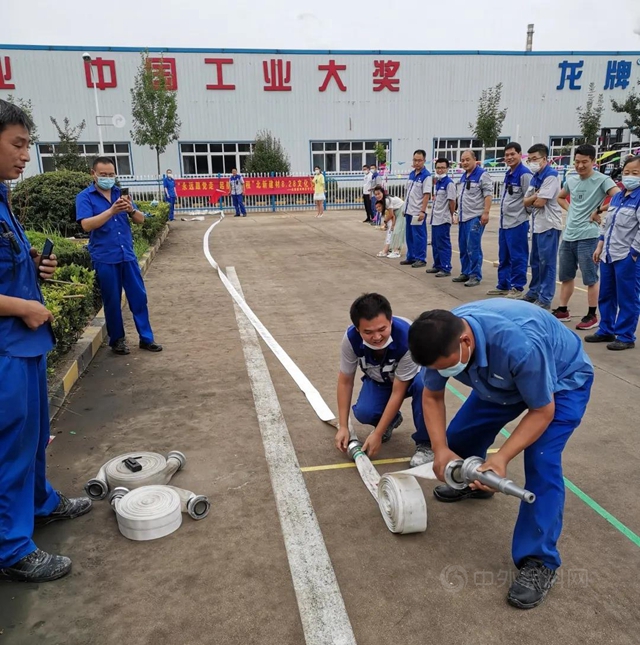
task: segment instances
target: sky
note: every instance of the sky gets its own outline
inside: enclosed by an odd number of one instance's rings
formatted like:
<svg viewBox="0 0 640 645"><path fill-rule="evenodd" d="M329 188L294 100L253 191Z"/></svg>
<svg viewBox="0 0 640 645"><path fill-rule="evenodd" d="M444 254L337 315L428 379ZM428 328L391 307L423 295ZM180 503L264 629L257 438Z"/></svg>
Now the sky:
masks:
<svg viewBox="0 0 640 645"><path fill-rule="evenodd" d="M0 44L22 44L100 46L283 49L432 50L525 50L527 23L535 23L534 50L591 51L640 51L640 0L529 0L454 2L423 0L416 2L399 2L391 0L219 0L106 0L99 2L72 0L22 0L15 2L0 0L2 4L0 27Z"/></svg>

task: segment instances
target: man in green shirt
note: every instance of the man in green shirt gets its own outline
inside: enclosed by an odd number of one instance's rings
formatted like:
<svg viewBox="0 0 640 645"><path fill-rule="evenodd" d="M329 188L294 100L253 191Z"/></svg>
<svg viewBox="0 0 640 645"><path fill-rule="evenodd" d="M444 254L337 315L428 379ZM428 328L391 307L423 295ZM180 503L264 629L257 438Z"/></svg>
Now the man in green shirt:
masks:
<svg viewBox="0 0 640 645"><path fill-rule="evenodd" d="M562 283L560 293L560 306L552 312L554 316L565 323L572 319L567 305L573 293L576 273L579 266L582 276L582 280L588 291L588 312L575 327L579 330L588 330L598 326L598 319L596 313L599 291L597 266L592 258L598 242L601 215L607 208L603 203L608 194L610 198L620 190L611 178L593 169L597 150L592 145L584 144L576 149L574 164L577 174L568 175L565 184L558 197L558 203L568 214L562 242L559 251L559 279ZM570 203L566 200L570 194Z"/></svg>

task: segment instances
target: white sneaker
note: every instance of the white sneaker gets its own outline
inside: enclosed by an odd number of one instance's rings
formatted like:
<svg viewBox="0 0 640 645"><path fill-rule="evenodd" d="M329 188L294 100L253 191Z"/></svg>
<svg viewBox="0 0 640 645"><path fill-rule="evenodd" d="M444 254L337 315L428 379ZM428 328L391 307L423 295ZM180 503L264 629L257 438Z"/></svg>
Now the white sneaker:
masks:
<svg viewBox="0 0 640 645"><path fill-rule="evenodd" d="M434 454L429 444L419 443L416 446L416 450L410 462L409 466L412 468L426 464L434 461Z"/></svg>
<svg viewBox="0 0 640 645"><path fill-rule="evenodd" d="M398 253L396 252L392 252L387 255L388 258L395 259L399 258L402 256Z"/></svg>

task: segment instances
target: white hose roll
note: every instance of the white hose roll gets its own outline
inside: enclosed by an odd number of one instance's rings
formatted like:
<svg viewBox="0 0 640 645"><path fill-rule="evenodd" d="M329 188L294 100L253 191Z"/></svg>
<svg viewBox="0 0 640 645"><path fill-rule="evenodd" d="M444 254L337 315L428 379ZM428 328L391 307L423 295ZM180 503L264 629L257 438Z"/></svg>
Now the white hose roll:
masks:
<svg viewBox="0 0 640 645"><path fill-rule="evenodd" d="M164 537L174 532L182 525L182 506L181 497L174 488L162 485L142 486L130 492L125 488L119 487L114 490L111 496L111 503L116 515L119 529L122 535L131 540L138 541L147 541Z"/></svg>
<svg viewBox="0 0 640 645"><path fill-rule="evenodd" d="M150 485L166 485L177 471L182 469L186 463L186 458L184 454L178 451L170 451L166 458L158 453L140 451L123 454L110 460L101 467L97 475L85 485L85 491L92 500L100 500L105 498L109 491L117 487L132 489ZM143 467L137 472L133 472L123 463L128 459L134 459Z"/></svg>
<svg viewBox="0 0 640 645"><path fill-rule="evenodd" d="M167 486L179 495L181 502L181 511L190 515L195 520L199 520L203 519L208 515L210 508L210 503L207 497L202 495L197 495L191 491L171 486Z"/></svg>

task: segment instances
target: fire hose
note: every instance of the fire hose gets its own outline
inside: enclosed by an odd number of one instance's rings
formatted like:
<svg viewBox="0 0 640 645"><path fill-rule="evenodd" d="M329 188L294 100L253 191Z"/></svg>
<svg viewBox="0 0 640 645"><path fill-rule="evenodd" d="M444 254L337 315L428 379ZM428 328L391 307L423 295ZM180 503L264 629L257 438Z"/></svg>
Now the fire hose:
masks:
<svg viewBox="0 0 640 645"><path fill-rule="evenodd" d="M131 491L121 486L114 488L108 498L115 512L120 532L128 539L136 541L146 541L164 537L174 532L181 526L183 513L187 513L195 520L202 520L209 514L210 504L207 498L187 490L165 485L146 485Z"/></svg>

